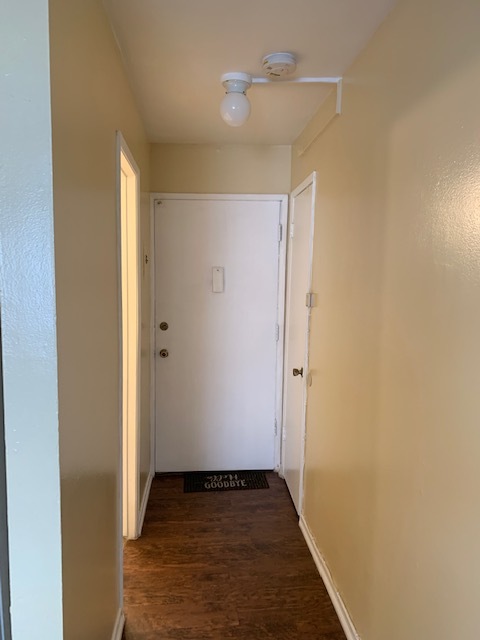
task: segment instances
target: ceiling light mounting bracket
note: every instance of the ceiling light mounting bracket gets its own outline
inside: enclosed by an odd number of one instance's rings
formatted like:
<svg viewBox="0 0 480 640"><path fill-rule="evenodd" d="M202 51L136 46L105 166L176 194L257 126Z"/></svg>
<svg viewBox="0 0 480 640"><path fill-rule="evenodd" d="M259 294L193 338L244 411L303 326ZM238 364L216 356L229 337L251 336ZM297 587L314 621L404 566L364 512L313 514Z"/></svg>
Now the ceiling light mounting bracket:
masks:
<svg viewBox="0 0 480 640"><path fill-rule="evenodd" d="M253 77L249 74L244 72L231 72L221 75L221 81L226 91L226 94L220 106L221 115L225 122L231 126L236 127L243 125L250 115L250 103L246 95L252 84L288 84L292 83L299 84L329 84L336 85L336 116L342 112L342 77L305 77L287 78L296 70L296 60L293 54L285 52L266 55L262 61L263 69L267 77Z"/></svg>
<svg viewBox="0 0 480 640"><path fill-rule="evenodd" d="M327 76L323 77L300 77L283 80L274 80L262 77L251 77L251 84L330 84L336 86L336 114L339 115L342 113L342 100L343 78L342 76L334 76L330 77Z"/></svg>

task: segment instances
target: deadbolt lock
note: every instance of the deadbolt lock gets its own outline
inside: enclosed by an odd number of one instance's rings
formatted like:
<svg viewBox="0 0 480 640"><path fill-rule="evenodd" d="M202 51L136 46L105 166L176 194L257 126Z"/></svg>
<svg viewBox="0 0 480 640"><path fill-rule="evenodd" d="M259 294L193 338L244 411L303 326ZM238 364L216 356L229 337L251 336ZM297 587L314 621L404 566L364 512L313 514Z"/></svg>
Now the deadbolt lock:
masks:
<svg viewBox="0 0 480 640"><path fill-rule="evenodd" d="M166 331L169 327L168 323L166 322L161 322L159 326L162 331Z"/></svg>
<svg viewBox="0 0 480 640"><path fill-rule="evenodd" d="M160 357L163 358L167 358L169 355L169 353L167 349L161 349L159 353Z"/></svg>

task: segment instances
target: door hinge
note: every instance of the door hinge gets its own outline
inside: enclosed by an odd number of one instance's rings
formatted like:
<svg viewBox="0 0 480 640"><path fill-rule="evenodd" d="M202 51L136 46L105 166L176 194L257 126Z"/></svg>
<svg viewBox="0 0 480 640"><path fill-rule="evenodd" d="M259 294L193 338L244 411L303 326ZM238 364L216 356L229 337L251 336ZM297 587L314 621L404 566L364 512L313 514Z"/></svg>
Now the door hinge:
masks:
<svg viewBox="0 0 480 640"><path fill-rule="evenodd" d="M287 428L283 427L282 432L282 441L285 442L286 440L286 429Z"/></svg>
<svg viewBox="0 0 480 640"><path fill-rule="evenodd" d="M278 430L278 424L276 419L275 418L274 425L274 435L277 436Z"/></svg>
<svg viewBox="0 0 480 640"><path fill-rule="evenodd" d="M316 306L316 295L313 293L311 293L310 292L306 294L306 300L305 304L307 308L312 308Z"/></svg>
<svg viewBox="0 0 480 640"><path fill-rule="evenodd" d="M294 236L294 223L291 223L290 226L290 238L292 239Z"/></svg>
<svg viewBox="0 0 480 640"><path fill-rule="evenodd" d="M283 238L283 226L284 225L280 224L278 226L278 242L281 243Z"/></svg>
<svg viewBox="0 0 480 640"><path fill-rule="evenodd" d="M277 343L279 341L280 333L280 329L279 324L276 324L275 333L275 337Z"/></svg>

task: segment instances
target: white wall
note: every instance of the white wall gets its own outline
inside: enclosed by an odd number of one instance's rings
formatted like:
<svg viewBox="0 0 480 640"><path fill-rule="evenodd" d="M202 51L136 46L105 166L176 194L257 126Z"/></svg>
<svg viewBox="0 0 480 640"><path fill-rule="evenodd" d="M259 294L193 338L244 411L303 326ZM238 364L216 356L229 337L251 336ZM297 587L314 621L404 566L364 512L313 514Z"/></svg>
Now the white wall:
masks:
<svg viewBox="0 0 480 640"><path fill-rule="evenodd" d="M46 0L4 0L0 23L0 40L2 48L0 63L0 91L3 115L0 121L0 295L3 341L3 360L7 469L13 640L59 640L63 638L58 430L57 367L53 254L53 224L48 21L48 4Z"/></svg>

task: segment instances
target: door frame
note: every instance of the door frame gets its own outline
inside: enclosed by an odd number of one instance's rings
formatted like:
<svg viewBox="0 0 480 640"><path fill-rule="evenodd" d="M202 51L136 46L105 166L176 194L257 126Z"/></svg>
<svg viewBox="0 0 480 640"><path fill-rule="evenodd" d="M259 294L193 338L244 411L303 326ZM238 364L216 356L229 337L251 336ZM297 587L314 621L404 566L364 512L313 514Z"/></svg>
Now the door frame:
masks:
<svg viewBox="0 0 480 640"><path fill-rule="evenodd" d="M154 355L152 369L152 382L153 398L152 417L156 412L156 399L155 360L157 356L156 333L156 323L155 270L153 265L155 264L155 203L160 200L192 200L233 201L247 201L278 202L280 206L279 227L279 252L278 275L277 304L277 316L278 334L276 360L276 388L274 425L274 471L281 471L281 457L282 445L281 440L283 408L284 352L285 324L286 267L287 245L286 238L287 234L288 208L289 198L288 194L205 194L153 192L151 196L151 232L153 240L152 249L152 257L153 261L151 274L152 290L153 325L153 345ZM155 448L155 423L153 423L152 447Z"/></svg>
<svg viewBox="0 0 480 640"><path fill-rule="evenodd" d="M136 539L139 534L140 483L139 475L140 463L140 419L141 397L141 258L140 207L140 170L121 132L116 132L116 153L118 256L119 284L120 368L119 384L120 388L120 467L119 496L119 547L122 558L120 566L123 566L123 538ZM126 173L128 183L133 189L133 195L127 198L127 207L126 214L128 227L135 230L135 236L127 250L133 258L129 260L127 269L132 276L129 283L124 281L122 270L123 263L122 240L125 224L122 213L121 173ZM125 342L132 345L128 352L134 354L133 361L128 365L127 378L133 386L127 400L130 404L129 418L125 423L124 406L124 364ZM124 284L128 290L128 297L133 299L135 310L133 322L124 322L123 314Z"/></svg>
<svg viewBox="0 0 480 640"><path fill-rule="evenodd" d="M3 386L3 362L1 332L1 324L0 327L0 556L3 560L0 566L0 640L11 640L10 601L9 549L8 538L7 499L6 478L5 432L4 417Z"/></svg>
<svg viewBox="0 0 480 640"><path fill-rule="evenodd" d="M156 430L156 340L155 307L155 267L156 263L155 258L155 213L154 202L150 195L150 253L149 257L150 263L150 337L149 345L150 355L150 470L152 478L155 476Z"/></svg>
<svg viewBox="0 0 480 640"><path fill-rule="evenodd" d="M290 231L294 212L295 198L312 185L312 197L310 225L308 277L306 295L310 294L314 295L312 291L312 280L314 245L317 171L314 171L291 192L288 225L288 243L286 267L285 322L285 363L287 359L287 341L290 311L288 307L289 296L291 267L293 244L290 240ZM310 385L309 358L311 315L311 306L309 306L307 316L305 338L305 349L303 365L305 373L303 380L303 395L301 425L300 469L299 486L299 515L303 515L304 497L304 485L306 438L306 422L308 393L306 388ZM286 426L282 420L282 443L281 468L283 473L285 466L285 454ZM286 384L289 373L285 368L284 375L284 387L282 415L286 416Z"/></svg>

